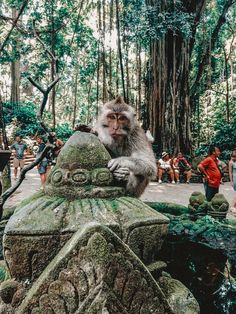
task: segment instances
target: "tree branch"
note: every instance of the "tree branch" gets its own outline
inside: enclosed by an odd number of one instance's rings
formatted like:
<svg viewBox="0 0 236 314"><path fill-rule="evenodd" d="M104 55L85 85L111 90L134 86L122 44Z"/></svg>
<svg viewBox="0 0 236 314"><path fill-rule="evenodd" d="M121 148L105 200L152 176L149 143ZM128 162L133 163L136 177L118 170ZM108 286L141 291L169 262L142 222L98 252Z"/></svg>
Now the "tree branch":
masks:
<svg viewBox="0 0 236 314"><path fill-rule="evenodd" d="M43 158L47 156L48 152L54 148L54 145L48 143L39 157L35 159L32 163L26 166L22 169L20 173L19 178L13 186L3 193L0 197L0 220L1 220L3 212L3 207L8 198L14 193L21 184L23 181L27 172L32 169L37 165L43 160Z"/></svg>
<svg viewBox="0 0 236 314"><path fill-rule="evenodd" d="M29 0L25 0L22 5L19 11L17 16L14 20L12 24L12 26L5 39L1 45L0 48L0 53L2 52L12 32L16 26L19 19L23 12L25 8L28 3Z"/></svg>
<svg viewBox="0 0 236 314"><path fill-rule="evenodd" d="M209 42L204 54L202 56L199 64L198 71L196 78L192 86L191 91L191 95L194 96L204 71L205 67L209 62L209 58L212 50L214 50L217 39L221 28L224 24L226 21L225 17L230 7L234 4L234 0L226 0L222 12L214 29L211 36L210 42Z"/></svg>
<svg viewBox="0 0 236 314"><path fill-rule="evenodd" d="M37 117L40 123L40 124L47 134L50 136L50 131L46 126L43 121L43 114L46 104L47 104L48 96L51 90L57 83L60 79L60 78L58 75L53 82L49 84L49 86L45 89L31 78L32 77L28 77L29 80L32 84L34 86L43 94L43 99L41 103L40 108L38 112Z"/></svg>
<svg viewBox="0 0 236 314"><path fill-rule="evenodd" d="M33 28L33 32L36 38L41 44L46 52L54 62L55 65L57 63L57 59L52 53L46 46L39 36L35 28L35 24L36 22L34 19L32 24Z"/></svg>

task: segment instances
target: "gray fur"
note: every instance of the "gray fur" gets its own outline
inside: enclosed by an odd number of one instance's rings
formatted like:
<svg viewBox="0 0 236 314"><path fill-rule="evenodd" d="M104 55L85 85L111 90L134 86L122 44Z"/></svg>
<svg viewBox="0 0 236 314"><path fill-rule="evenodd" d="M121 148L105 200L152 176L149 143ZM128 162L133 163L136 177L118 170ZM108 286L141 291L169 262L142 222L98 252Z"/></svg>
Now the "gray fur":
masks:
<svg viewBox="0 0 236 314"><path fill-rule="evenodd" d="M118 98L104 105L98 118L96 129L99 138L109 151L113 159L108 163L108 167L112 172L117 181L125 181L127 191L132 195L139 197L143 192L147 185L150 179L156 178L156 161L150 144L143 130L139 125L134 115L133 108L124 103L121 97ZM103 126L106 125L106 118L108 113L112 112L112 110L125 113L131 122L130 126L130 130L125 138L121 141L115 141L110 135L107 128Z"/></svg>

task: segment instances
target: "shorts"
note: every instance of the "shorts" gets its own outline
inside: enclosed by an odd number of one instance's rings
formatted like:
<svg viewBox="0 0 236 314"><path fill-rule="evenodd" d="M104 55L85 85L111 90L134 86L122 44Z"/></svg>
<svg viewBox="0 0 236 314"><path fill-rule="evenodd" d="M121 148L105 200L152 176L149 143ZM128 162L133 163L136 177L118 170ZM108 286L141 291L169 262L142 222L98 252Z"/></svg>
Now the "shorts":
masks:
<svg viewBox="0 0 236 314"><path fill-rule="evenodd" d="M48 162L47 161L43 161L39 164L38 173L41 174L45 174L47 171Z"/></svg>
<svg viewBox="0 0 236 314"><path fill-rule="evenodd" d="M164 168L160 167L161 171L162 169L163 171L168 173L168 172L172 171L172 168L170 167Z"/></svg>
<svg viewBox="0 0 236 314"><path fill-rule="evenodd" d="M15 168L19 168L17 167L23 168L24 166L24 159L17 159L16 156L13 160L13 167Z"/></svg>

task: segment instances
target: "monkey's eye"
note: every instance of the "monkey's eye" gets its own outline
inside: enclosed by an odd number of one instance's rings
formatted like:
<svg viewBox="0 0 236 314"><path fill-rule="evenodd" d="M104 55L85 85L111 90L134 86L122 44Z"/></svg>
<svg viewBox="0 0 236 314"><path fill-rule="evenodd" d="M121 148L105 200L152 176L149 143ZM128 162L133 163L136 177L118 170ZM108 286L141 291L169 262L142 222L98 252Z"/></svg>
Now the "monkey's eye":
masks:
<svg viewBox="0 0 236 314"><path fill-rule="evenodd" d="M123 115L119 116L119 119L118 117L119 121L124 122L124 121L128 121L128 118L126 116Z"/></svg>
<svg viewBox="0 0 236 314"><path fill-rule="evenodd" d="M108 118L112 120L116 120L116 115L110 114L112 115L108 115Z"/></svg>

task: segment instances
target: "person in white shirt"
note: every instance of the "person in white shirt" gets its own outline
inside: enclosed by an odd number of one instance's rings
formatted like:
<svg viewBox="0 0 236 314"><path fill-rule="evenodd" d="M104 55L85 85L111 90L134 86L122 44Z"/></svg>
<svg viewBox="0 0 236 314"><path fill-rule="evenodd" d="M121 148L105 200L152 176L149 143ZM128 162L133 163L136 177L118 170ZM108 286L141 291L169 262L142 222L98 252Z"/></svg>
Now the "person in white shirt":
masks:
<svg viewBox="0 0 236 314"><path fill-rule="evenodd" d="M171 178L171 183L174 184L175 184L174 176L174 172L171 164L171 160L168 153L167 152L163 152L162 154L162 158L158 160L158 182L161 183L162 183L162 177L165 172L169 174Z"/></svg>

